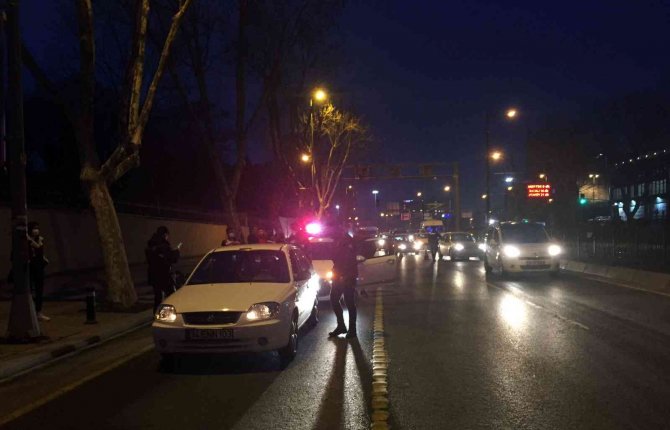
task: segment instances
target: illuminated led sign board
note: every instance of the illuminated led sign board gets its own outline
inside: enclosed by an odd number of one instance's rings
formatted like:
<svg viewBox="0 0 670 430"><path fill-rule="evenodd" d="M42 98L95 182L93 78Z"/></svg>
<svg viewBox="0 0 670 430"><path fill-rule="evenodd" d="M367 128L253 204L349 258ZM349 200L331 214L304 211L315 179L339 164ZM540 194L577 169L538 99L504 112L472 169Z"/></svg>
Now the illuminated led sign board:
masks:
<svg viewBox="0 0 670 430"><path fill-rule="evenodd" d="M527 198L549 198L551 190L551 185L547 183L543 183L539 184L527 184Z"/></svg>

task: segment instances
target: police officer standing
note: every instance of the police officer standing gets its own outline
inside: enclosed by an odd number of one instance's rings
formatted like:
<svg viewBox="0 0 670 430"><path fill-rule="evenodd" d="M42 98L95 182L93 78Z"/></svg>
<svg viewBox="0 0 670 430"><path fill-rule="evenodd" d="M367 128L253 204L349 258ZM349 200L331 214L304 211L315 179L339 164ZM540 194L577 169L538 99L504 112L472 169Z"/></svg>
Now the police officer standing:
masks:
<svg viewBox="0 0 670 430"><path fill-rule="evenodd" d="M154 314L162 301L164 296L166 297L175 292L175 284L171 273L172 269L172 265L178 261L180 255L181 243L174 250L169 241L169 232L166 226L160 226L148 242L145 250L148 266L148 283L153 287L154 293Z"/></svg>
<svg viewBox="0 0 670 430"><path fill-rule="evenodd" d="M357 254L353 238L343 231L341 231L337 240L333 261L333 282L330 295L331 305L336 316L337 320L337 326L334 331L329 333L330 338L346 333L346 338L353 338L357 337L356 328L357 312L355 300L356 294L356 283L358 275L358 269ZM349 326L348 331L344 321L343 312L340 300L344 295L344 299L349 315Z"/></svg>

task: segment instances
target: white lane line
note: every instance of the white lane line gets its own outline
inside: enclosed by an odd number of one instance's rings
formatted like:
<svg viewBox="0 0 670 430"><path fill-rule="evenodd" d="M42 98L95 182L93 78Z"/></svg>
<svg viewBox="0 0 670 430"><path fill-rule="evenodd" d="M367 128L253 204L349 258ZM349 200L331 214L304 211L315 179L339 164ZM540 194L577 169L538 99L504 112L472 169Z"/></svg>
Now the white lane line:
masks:
<svg viewBox="0 0 670 430"><path fill-rule="evenodd" d="M372 400L372 409L371 424L370 428L374 430L380 429L381 430L388 429L389 406L388 393L388 359L385 344L383 300L381 289L377 289L376 293L375 316L373 326L373 348L372 361L373 365Z"/></svg>
<svg viewBox="0 0 670 430"><path fill-rule="evenodd" d="M490 282L485 282L489 287L493 287L514 295L521 295L525 298L525 303L535 308L543 311L548 314L561 320L567 323L575 326L585 330L590 330L589 327L579 322L566 317L558 313L552 311L527 299L528 295L523 292L518 288L514 288L514 292L511 292L507 289L503 287Z"/></svg>
<svg viewBox="0 0 670 430"><path fill-rule="evenodd" d="M151 343L141 348L137 351L114 362L101 369L63 387L53 392L48 395L30 403L27 405L7 415L0 418L0 427L56 399L86 383L108 372L141 355L153 349L154 345Z"/></svg>
<svg viewBox="0 0 670 430"><path fill-rule="evenodd" d="M670 294L662 292L646 289L629 285L605 278L601 278L596 276L592 276L584 274L574 274L577 276L590 280L609 285L630 289L639 291L651 294L662 295L660 296L670 297Z"/></svg>

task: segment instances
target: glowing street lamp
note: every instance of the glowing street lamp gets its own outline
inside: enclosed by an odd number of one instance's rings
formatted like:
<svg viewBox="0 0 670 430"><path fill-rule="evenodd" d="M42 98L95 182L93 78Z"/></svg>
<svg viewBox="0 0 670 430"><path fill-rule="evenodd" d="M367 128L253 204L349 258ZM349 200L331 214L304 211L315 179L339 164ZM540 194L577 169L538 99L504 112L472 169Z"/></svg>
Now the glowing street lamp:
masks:
<svg viewBox="0 0 670 430"><path fill-rule="evenodd" d="M321 88L318 88L314 90L312 97L314 101L321 103L327 100L328 96L328 95L325 90Z"/></svg>
<svg viewBox="0 0 670 430"><path fill-rule="evenodd" d="M516 109L512 108L506 112L506 115L508 119L514 119L517 115L518 113Z"/></svg>
<svg viewBox="0 0 670 430"><path fill-rule="evenodd" d="M303 163L307 163L310 162L311 158L309 154L305 153L303 153L300 158Z"/></svg>
<svg viewBox="0 0 670 430"><path fill-rule="evenodd" d="M451 188L449 185L447 185L444 187L444 191L446 192L450 192Z"/></svg>
<svg viewBox="0 0 670 430"><path fill-rule="evenodd" d="M417 192L417 197L422 197L422 192Z"/></svg>
<svg viewBox="0 0 670 430"><path fill-rule="evenodd" d="M487 199L488 195L487 197L487 194L484 194L480 197L483 199Z"/></svg>
<svg viewBox="0 0 670 430"><path fill-rule="evenodd" d="M493 151L490 155L491 159L495 161L498 161L503 158L501 157L503 156L502 152L498 151Z"/></svg>
<svg viewBox="0 0 670 430"><path fill-rule="evenodd" d="M505 178L505 182L508 183L512 183L514 180L514 178L510 176L509 176Z"/></svg>

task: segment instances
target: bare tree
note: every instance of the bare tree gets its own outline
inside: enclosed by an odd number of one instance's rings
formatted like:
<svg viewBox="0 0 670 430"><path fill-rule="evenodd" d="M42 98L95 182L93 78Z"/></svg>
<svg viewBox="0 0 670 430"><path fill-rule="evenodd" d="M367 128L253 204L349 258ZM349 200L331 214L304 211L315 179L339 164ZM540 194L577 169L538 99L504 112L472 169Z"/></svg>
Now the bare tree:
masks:
<svg viewBox="0 0 670 430"><path fill-rule="evenodd" d="M24 46L24 62L39 83L53 95L62 107L75 129L81 167L80 179L88 193L90 202L95 214L107 278L107 300L118 307L127 308L136 302L137 298L130 272L117 215L109 190L109 186L139 164L139 153L146 125L153 106L158 86L167 64L170 52L182 19L192 0L180 0L161 49L155 71L144 91L145 73L146 43L150 4L149 0L136 0L134 13L135 19L121 102L118 145L111 155L102 163L96 149L94 134L94 119L96 72L95 30L91 0L76 0L80 55L79 87L80 95L78 105L69 104Z"/></svg>
<svg viewBox="0 0 670 430"><path fill-rule="evenodd" d="M345 166L353 153L362 147L368 139L367 128L362 124L360 119L350 113L336 109L332 104L328 104L312 115L310 113L303 115L299 134L300 145L304 148L305 153L310 156L311 187L318 203L317 217L322 217L331 204Z"/></svg>

